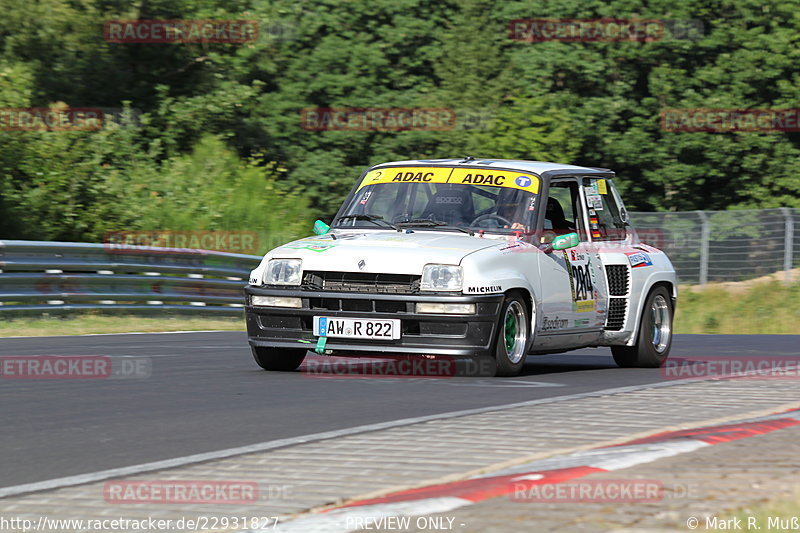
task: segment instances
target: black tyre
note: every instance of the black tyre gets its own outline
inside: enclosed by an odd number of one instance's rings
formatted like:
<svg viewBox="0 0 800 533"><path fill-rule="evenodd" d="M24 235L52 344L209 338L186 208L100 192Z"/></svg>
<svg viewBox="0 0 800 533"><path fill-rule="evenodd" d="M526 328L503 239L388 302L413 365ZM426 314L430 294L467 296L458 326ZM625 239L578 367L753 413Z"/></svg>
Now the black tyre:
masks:
<svg viewBox="0 0 800 533"><path fill-rule="evenodd" d="M636 344L632 346L611 346L613 357L618 366L626 368L634 367L649 368L656 368L662 366L668 358L672 340L673 316L674 312L671 298L665 287L659 286L651 291L645 302L638 332Z"/></svg>
<svg viewBox="0 0 800 533"><path fill-rule="evenodd" d="M505 299L501 309L495 343L496 375L508 377L518 375L523 367L529 343L530 333L530 322L529 315L525 301L518 296L510 295Z"/></svg>
<svg viewBox="0 0 800 533"><path fill-rule="evenodd" d="M254 359L259 366L265 370L274 371L292 371L297 369L303 361L306 355L306 350L255 347L251 347Z"/></svg>

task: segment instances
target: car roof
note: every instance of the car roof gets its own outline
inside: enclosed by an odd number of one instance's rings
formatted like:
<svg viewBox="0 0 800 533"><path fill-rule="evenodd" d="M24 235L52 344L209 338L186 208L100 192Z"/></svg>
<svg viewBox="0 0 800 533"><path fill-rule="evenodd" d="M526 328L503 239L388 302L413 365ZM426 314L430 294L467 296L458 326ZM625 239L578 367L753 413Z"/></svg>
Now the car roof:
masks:
<svg viewBox="0 0 800 533"><path fill-rule="evenodd" d="M544 177L551 177L559 175L584 174L601 174L612 178L614 174L610 169L579 166L552 162L500 159L460 158L455 159L407 160L382 163L371 168L377 168L389 166L451 166L485 168L490 168L494 167L532 173Z"/></svg>

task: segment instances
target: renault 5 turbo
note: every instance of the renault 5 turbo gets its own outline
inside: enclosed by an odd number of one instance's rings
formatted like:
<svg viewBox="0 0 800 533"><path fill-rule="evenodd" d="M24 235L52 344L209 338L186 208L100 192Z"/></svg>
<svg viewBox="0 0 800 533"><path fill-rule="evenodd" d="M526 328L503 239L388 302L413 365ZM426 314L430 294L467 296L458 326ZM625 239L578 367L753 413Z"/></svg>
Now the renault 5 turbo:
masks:
<svg viewBox="0 0 800 533"><path fill-rule="evenodd" d="M462 158L386 162L367 169L358 179L330 225L317 221L314 236L294 241L269 251L251 275L245 291L248 339L256 363L266 370L294 370L300 366L309 349L333 356L440 356L493 358L496 376L512 376L520 373L527 355L555 353L587 347L607 346L620 367L659 367L670 354L677 276L668 256L660 250L640 241L614 184L614 172L605 169L532 161Z"/></svg>

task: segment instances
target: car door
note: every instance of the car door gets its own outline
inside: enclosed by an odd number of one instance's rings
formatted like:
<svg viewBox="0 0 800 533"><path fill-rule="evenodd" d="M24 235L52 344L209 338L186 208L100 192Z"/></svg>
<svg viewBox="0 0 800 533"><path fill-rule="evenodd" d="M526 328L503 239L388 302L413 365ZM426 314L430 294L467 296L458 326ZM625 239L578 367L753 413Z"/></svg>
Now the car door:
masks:
<svg viewBox="0 0 800 533"><path fill-rule="evenodd" d="M567 347L585 344L598 337L604 323L607 304L607 293L599 254L589 238L588 213L586 208L584 187L581 178L553 178L547 193L546 208L542 238L546 243L555 236L574 232L579 234L579 244L572 248L547 254L538 254L541 280L541 308L542 318L539 335L550 338L542 341L547 347Z"/></svg>

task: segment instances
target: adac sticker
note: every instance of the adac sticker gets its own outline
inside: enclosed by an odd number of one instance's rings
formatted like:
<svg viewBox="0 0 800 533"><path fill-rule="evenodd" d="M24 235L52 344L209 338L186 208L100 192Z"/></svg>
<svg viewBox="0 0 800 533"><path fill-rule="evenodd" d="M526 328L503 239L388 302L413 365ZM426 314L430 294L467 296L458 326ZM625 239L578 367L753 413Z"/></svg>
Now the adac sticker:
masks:
<svg viewBox="0 0 800 533"><path fill-rule="evenodd" d="M463 168L455 168L447 183L495 186L524 190L534 193L538 192L539 184L538 178L532 175L514 173L506 171L481 169Z"/></svg>
<svg viewBox="0 0 800 533"><path fill-rule="evenodd" d="M642 252L629 252L625 254L627 256L631 266L633 268L652 266L652 261L648 253Z"/></svg>
<svg viewBox="0 0 800 533"><path fill-rule="evenodd" d="M359 186L359 189L369 185L388 183L447 183L449 177L453 169L445 167L399 167L395 168L386 168L375 170L368 172Z"/></svg>
<svg viewBox="0 0 800 533"><path fill-rule="evenodd" d="M599 194L603 195L608 194L606 179L599 179L597 180L596 181L596 188Z"/></svg>
<svg viewBox="0 0 800 533"><path fill-rule="evenodd" d="M498 170L486 169L439 167L397 167L379 169L368 172L360 184L359 189L369 185L389 183L444 183L495 186L524 190L534 193L539 191L539 178L533 175Z"/></svg>

